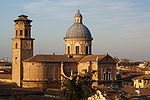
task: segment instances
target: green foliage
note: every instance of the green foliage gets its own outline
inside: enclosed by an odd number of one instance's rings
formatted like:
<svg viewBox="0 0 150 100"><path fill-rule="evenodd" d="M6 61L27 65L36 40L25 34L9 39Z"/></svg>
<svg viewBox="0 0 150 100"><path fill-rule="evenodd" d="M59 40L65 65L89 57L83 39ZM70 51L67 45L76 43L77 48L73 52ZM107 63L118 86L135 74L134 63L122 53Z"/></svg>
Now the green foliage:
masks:
<svg viewBox="0 0 150 100"><path fill-rule="evenodd" d="M87 98L93 95L93 93L94 95L96 91L97 90L92 87L92 82L93 84L94 80L92 80L92 77L95 72L93 71L94 72L90 73L89 72L84 75L83 76L79 75L72 76L69 78L64 77L63 84L63 89L64 87L63 92L63 96L65 99L66 100L87 100Z"/></svg>

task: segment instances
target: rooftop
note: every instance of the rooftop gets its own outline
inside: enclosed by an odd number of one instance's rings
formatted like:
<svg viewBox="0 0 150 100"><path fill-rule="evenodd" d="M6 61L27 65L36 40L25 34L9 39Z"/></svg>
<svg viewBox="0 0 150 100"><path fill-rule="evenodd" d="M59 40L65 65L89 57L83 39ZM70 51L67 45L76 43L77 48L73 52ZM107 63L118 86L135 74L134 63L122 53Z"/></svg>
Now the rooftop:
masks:
<svg viewBox="0 0 150 100"><path fill-rule="evenodd" d="M72 57L68 57L68 55L46 55L40 54L35 56L34 56L28 59L24 60L24 62L88 62L93 61L91 62L96 62L96 60L100 60L104 58L106 55L107 54L101 55L88 55L84 57L78 57L80 58Z"/></svg>
<svg viewBox="0 0 150 100"><path fill-rule="evenodd" d="M134 78L133 80L139 79L150 80L150 74L146 74L148 75L144 75Z"/></svg>
<svg viewBox="0 0 150 100"><path fill-rule="evenodd" d="M12 74L0 73L0 79L12 79Z"/></svg>

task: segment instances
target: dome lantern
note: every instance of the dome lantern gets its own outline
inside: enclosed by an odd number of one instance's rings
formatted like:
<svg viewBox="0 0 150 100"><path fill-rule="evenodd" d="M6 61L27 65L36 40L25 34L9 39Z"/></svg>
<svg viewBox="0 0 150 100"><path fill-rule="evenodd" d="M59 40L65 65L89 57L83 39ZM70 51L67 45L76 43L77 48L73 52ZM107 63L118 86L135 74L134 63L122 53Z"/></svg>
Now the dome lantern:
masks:
<svg viewBox="0 0 150 100"><path fill-rule="evenodd" d="M78 12L75 14L74 18L74 22L77 23L81 23L82 25L82 16L79 9L78 8Z"/></svg>

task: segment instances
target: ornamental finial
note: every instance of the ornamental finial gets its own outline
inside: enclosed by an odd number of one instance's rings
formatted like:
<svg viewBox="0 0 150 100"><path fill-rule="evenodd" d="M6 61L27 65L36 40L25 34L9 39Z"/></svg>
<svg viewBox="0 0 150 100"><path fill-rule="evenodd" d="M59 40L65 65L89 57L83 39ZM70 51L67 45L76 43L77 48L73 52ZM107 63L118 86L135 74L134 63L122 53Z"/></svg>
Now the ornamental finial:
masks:
<svg viewBox="0 0 150 100"><path fill-rule="evenodd" d="M78 13L80 13L80 9L78 9Z"/></svg>

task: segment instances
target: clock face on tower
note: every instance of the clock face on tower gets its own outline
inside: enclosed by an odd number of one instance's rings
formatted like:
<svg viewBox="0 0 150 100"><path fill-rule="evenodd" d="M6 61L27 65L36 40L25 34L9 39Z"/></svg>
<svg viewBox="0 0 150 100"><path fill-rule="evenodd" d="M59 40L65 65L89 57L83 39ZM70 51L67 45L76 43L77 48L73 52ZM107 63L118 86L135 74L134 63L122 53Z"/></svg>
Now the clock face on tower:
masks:
<svg viewBox="0 0 150 100"><path fill-rule="evenodd" d="M25 41L24 44L24 48L26 49L30 49L31 47L31 41Z"/></svg>

